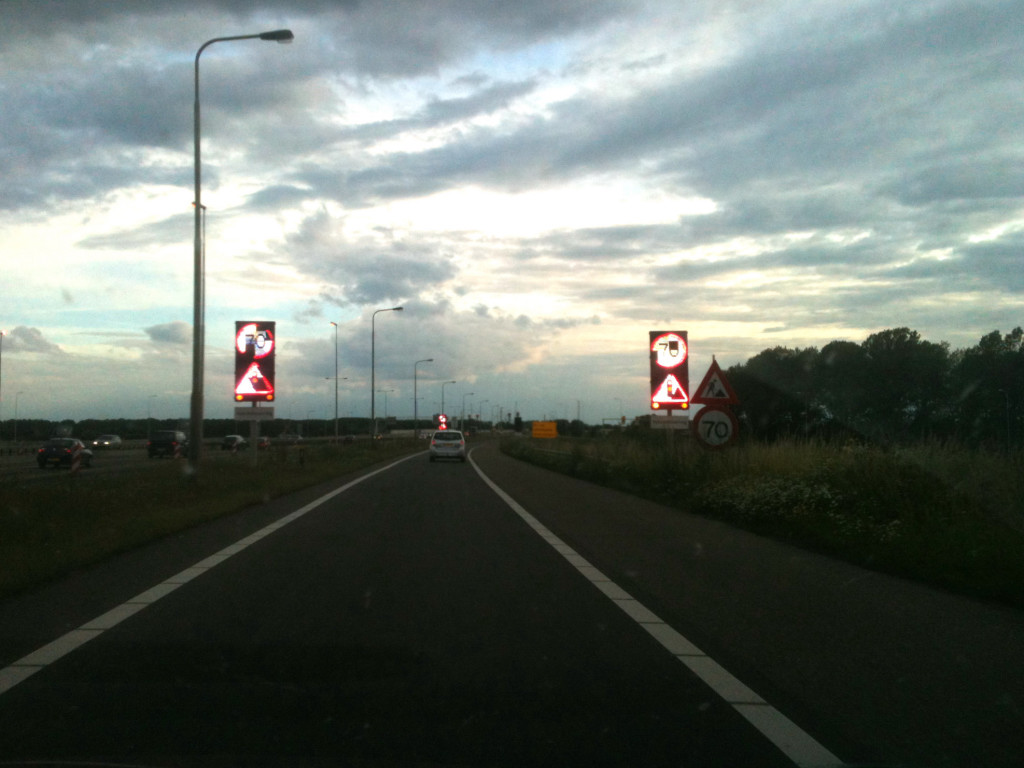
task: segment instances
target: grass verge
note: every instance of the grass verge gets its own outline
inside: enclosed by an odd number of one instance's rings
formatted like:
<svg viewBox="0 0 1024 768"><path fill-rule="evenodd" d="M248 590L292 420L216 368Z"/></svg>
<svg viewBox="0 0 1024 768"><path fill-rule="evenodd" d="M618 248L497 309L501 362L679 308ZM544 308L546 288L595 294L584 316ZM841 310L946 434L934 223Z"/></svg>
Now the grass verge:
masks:
<svg viewBox="0 0 1024 768"><path fill-rule="evenodd" d="M606 438L545 440L507 439L501 444L505 453L551 469L732 524L881 571L908 577L965 594L1024 607L1024 456L981 453L953 446L925 445L895 451L867 446L785 442L768 445L750 443L711 453L681 439L669 450L664 435L617 435Z"/></svg>
<svg viewBox="0 0 1024 768"><path fill-rule="evenodd" d="M395 440L375 443L363 442L340 446L308 446L302 451L278 452L260 458L259 468L253 468L248 457L204 463L196 480L186 475L183 461L155 462L126 477L107 474L65 474L42 483L0 483L0 598L164 536L311 485L423 449L422 442Z"/></svg>

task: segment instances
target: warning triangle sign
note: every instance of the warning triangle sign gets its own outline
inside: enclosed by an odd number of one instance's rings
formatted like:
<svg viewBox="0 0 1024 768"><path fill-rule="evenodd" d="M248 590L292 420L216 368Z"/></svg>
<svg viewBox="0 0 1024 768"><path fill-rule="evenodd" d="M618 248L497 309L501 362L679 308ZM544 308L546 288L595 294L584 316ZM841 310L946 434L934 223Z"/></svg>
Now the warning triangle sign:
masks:
<svg viewBox="0 0 1024 768"><path fill-rule="evenodd" d="M688 408L689 402L689 397L677 379L673 374L668 374L665 378L660 386L652 396L652 404L654 407L665 406L672 406Z"/></svg>
<svg viewBox="0 0 1024 768"><path fill-rule="evenodd" d="M739 400L737 396L717 362L714 358L711 366L696 391L693 400L695 404L715 405L738 404Z"/></svg>
<svg viewBox="0 0 1024 768"><path fill-rule="evenodd" d="M271 382L265 377L260 369L259 364L254 362L248 369L242 378L237 382L235 390L235 395L254 395L267 396L273 394L274 388Z"/></svg>

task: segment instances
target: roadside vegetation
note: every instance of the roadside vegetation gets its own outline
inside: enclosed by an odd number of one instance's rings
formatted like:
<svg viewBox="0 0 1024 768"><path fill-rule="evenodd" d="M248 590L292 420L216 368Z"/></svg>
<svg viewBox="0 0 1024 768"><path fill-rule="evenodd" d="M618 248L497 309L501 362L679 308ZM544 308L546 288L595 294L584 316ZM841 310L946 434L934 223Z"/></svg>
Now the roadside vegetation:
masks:
<svg viewBox="0 0 1024 768"><path fill-rule="evenodd" d="M45 482L0 482L0 597L5 596L169 534L303 488L422 449L422 441L409 440L361 441L343 445L309 444L303 450L276 448L261 456L258 468L251 466L251 457L243 453L228 460L211 460L202 466L197 480L186 475L184 460L154 461L129 476L85 472L54 477Z"/></svg>
<svg viewBox="0 0 1024 768"><path fill-rule="evenodd" d="M547 440L508 438L501 444L506 453L550 469L670 505L684 511L711 517L875 569L923 581L968 594L1024 607L1024 451L1011 454L932 443L901 447L884 447L856 441L826 442L788 438L767 443L748 440L726 450L709 451L678 434L671 445L665 433L638 429L616 432L602 437Z"/></svg>

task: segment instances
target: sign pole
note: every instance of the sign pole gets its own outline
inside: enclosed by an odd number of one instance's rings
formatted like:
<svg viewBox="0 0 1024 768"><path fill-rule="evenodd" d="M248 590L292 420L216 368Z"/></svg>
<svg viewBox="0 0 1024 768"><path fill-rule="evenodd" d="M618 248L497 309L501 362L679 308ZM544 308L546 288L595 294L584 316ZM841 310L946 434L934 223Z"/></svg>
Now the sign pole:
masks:
<svg viewBox="0 0 1024 768"><path fill-rule="evenodd" d="M259 427L260 421L257 417L250 421L250 445L252 449L252 466L255 468L258 464L258 458L259 436L260 431ZM259 405L254 401L251 406L256 409Z"/></svg>

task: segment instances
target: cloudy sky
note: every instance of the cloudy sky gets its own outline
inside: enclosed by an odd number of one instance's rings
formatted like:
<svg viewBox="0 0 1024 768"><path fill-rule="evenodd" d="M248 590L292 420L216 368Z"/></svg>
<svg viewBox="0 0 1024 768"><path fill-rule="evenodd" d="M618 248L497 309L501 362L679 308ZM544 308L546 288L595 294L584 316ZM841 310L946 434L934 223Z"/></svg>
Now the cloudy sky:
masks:
<svg viewBox="0 0 1024 768"><path fill-rule="evenodd" d="M85 418L187 415L191 387L193 272L193 68L197 49L211 38L291 28L292 45L252 40L216 43L202 52L201 63L203 202L207 209L206 415L231 414L234 321L248 319L277 321L277 414L287 418L333 418L336 321L341 416L370 414L371 313L401 304L405 310L376 315L376 383L391 415L412 416L414 362L419 359L420 414L439 410L443 381L447 410L520 410L525 418L606 418L647 412L649 329L689 330L692 379L699 379L714 355L726 367L772 346L818 346L904 325L958 349L1024 322L1024 4L1019 0L557 0L294 0L0 0L0 299L2 417Z"/></svg>

